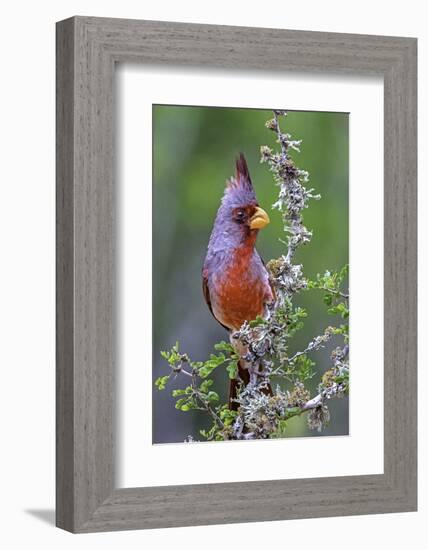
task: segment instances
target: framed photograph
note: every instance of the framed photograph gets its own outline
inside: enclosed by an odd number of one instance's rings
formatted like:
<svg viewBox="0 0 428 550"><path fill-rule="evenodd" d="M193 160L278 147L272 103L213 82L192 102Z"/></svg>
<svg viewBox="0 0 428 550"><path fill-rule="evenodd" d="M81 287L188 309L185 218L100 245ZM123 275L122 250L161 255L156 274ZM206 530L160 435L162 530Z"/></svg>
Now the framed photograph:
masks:
<svg viewBox="0 0 428 550"><path fill-rule="evenodd" d="M289 519L417 510L416 247L416 39L82 17L74 17L57 23L57 526L73 532L85 532Z"/></svg>

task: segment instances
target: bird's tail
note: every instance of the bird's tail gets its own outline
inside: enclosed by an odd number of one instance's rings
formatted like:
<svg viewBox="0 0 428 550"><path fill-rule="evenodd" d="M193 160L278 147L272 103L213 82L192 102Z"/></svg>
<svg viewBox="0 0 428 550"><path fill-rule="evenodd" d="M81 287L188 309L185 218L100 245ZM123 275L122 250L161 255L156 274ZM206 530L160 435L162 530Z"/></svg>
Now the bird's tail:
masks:
<svg viewBox="0 0 428 550"><path fill-rule="evenodd" d="M238 410L239 404L235 400L237 396L238 388L242 382L246 387L250 380L250 374L247 368L244 367L244 361L241 359L238 363L238 377L229 381L229 397L228 401L230 410ZM270 383L262 391L268 395L273 395L273 393Z"/></svg>

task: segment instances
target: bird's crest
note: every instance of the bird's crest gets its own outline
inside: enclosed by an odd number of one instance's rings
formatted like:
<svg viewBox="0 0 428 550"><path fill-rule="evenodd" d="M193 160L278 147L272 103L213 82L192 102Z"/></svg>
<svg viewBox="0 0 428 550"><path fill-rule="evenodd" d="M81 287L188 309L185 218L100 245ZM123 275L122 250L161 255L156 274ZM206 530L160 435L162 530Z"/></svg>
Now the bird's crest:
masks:
<svg viewBox="0 0 428 550"><path fill-rule="evenodd" d="M235 205L245 205L255 203L257 203L255 192L252 183L247 163L244 154L240 153L236 160L236 169L235 176L227 180L224 198L228 203Z"/></svg>
<svg viewBox="0 0 428 550"><path fill-rule="evenodd" d="M253 189L248 167L244 154L240 153L236 160L236 169L235 176L230 178L227 182L227 186L229 189L236 188L246 189L252 191Z"/></svg>

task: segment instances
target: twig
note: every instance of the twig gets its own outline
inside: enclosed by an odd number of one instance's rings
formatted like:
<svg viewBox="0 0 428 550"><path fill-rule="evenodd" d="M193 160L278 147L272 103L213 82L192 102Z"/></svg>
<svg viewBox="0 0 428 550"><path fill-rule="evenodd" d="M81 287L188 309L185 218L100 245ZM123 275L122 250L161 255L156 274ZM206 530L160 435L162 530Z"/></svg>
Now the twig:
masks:
<svg viewBox="0 0 428 550"><path fill-rule="evenodd" d="M330 293L336 295L338 295L347 300L348 298L349 300L349 294L341 292L341 291L333 289L323 286L318 286L313 288L317 289L322 290Z"/></svg>
<svg viewBox="0 0 428 550"><path fill-rule="evenodd" d="M221 429L224 429L225 427L224 423L208 403L202 398L200 393L196 391L195 390L194 394L199 400L204 408L218 425Z"/></svg>

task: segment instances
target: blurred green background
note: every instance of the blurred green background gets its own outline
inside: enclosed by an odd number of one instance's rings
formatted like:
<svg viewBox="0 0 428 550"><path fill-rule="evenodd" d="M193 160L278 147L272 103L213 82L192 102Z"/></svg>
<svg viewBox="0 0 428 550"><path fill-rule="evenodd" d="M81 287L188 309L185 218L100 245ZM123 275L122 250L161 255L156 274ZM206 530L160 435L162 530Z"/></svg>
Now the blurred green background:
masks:
<svg viewBox="0 0 428 550"><path fill-rule="evenodd" d="M283 236L280 214L269 209L277 197L278 190L266 165L260 163L260 145L276 147L274 134L265 127L265 121L273 117L271 111L254 109L153 105L153 380L168 373L168 366L160 356L160 351L170 349L178 339L182 351L195 360L205 360L216 342L229 339L227 333L212 317L204 301L201 285L201 271L212 226L227 179L234 174L234 162L239 151L245 154L260 205L269 212L272 223L259 233L257 249L266 262L284 253L284 246L278 239ZM338 269L348 262L348 113L288 112L288 116L280 122L282 130L302 140L301 153L291 153L298 167L310 173L310 184L322 197L320 201L311 201L304 213L305 225L314 232L311 242L298 250L294 261L303 264L305 275L311 278L327 269ZM209 419L202 413L176 411L170 390L184 386L185 382L179 377L163 391L153 390L153 443L181 442L189 435L200 441L199 429L210 426ZM293 350L301 349L327 326L341 321L327 314L320 291L303 292L295 300L295 304L307 308L308 314L304 327L293 340ZM292 419L288 424L288 436L348 435L348 398L330 401L331 423L320 433L311 431L306 428L306 415ZM314 393L321 375L329 366L330 352L341 340L333 340L327 348L311 355L320 374L314 377L312 388ZM228 390L227 372L216 369L215 388L224 403Z"/></svg>

